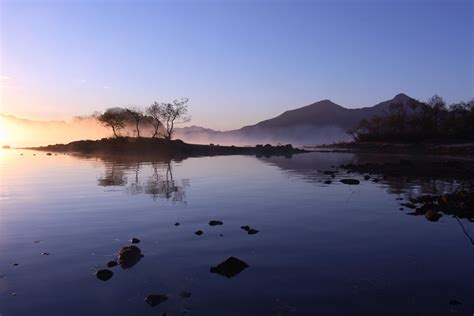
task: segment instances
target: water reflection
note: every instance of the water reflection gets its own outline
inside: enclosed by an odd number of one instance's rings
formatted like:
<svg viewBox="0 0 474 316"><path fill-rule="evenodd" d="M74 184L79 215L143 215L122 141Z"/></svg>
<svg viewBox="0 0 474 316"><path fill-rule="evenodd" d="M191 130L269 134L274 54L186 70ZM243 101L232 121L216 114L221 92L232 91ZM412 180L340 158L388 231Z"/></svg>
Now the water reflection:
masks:
<svg viewBox="0 0 474 316"><path fill-rule="evenodd" d="M285 172L290 176L294 176L309 182L323 186L327 186L326 181L337 182L344 178L354 178L368 182L374 182L385 188L389 194L396 195L404 195L407 199L424 194L439 194L448 192L452 192L459 189L468 189L473 187L474 179L469 176L457 177L456 175L443 177L434 177L430 175L418 175L412 176L392 174L388 175L380 173L369 174L367 173L351 173L347 170L340 167L342 165L370 163L382 163L397 162L401 160L411 159L416 162L422 159L428 161L443 161L447 159L443 157L409 157L402 155L365 154L353 153L330 153L322 154L295 155L291 159L279 157L262 158L261 161L267 164L273 165ZM463 160L463 162L469 169L474 169L474 161L470 160Z"/></svg>
<svg viewBox="0 0 474 316"><path fill-rule="evenodd" d="M154 200L159 199L169 200L175 202L186 203L185 194L186 189L189 185L189 179L175 179L173 175L173 165L176 161L167 160L143 161L134 159L109 158L102 158L104 169L104 173L102 177L98 179L98 185L106 187L124 187L126 192L133 195L142 194L150 195Z"/></svg>
<svg viewBox="0 0 474 316"><path fill-rule="evenodd" d="M343 178L358 179L361 184L373 182L385 189L389 195L395 195L400 204L399 211L406 211L408 215L420 215L430 222L437 222L444 215L452 216L459 225L463 233L474 246L474 239L468 226L472 221L472 217L462 215L455 212L434 211L430 209L427 213L420 205L407 208L404 206L412 204L407 202L425 195L437 196L462 190L471 191L474 186L473 172L474 168L474 161L467 159L459 159L440 157L423 157L400 155L383 155L348 153L329 153L324 155L312 154L295 156L290 159L275 157L260 159L265 163L276 166L290 176L294 176L322 187L328 187L340 183ZM390 172L370 173L341 168L344 165L354 165L371 163L380 165L388 163L394 165L413 162L413 170L421 162L435 166L449 166L442 171L438 168L432 172L423 172L412 170L412 174L398 173L396 169ZM347 203L353 196L355 191L351 190L350 196L346 199ZM456 166L455 172L449 173L449 167ZM412 208L416 207L417 211L413 212Z"/></svg>

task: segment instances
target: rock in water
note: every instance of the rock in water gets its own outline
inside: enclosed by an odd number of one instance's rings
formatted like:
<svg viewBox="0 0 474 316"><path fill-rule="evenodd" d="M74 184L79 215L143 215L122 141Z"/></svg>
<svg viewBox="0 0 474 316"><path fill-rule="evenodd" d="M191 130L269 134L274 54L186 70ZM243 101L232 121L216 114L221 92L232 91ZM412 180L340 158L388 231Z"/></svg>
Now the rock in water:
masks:
<svg viewBox="0 0 474 316"><path fill-rule="evenodd" d="M260 231L252 228L251 227L248 231L249 236L250 235L256 234Z"/></svg>
<svg viewBox="0 0 474 316"><path fill-rule="evenodd" d="M138 263L143 256L141 253L141 250L137 247L132 245L130 246L126 246L121 249L118 256L118 262L123 269L129 268L133 267L136 263Z"/></svg>
<svg viewBox="0 0 474 316"><path fill-rule="evenodd" d="M222 225L223 225L223 222L218 220L211 220L211 222L210 220L208 224L211 226Z"/></svg>
<svg viewBox="0 0 474 316"><path fill-rule="evenodd" d="M437 222L442 216L443 215L437 212L432 210L428 210L425 214L425 217L428 221L433 222Z"/></svg>
<svg viewBox="0 0 474 316"><path fill-rule="evenodd" d="M247 233L250 229L250 227L248 226L241 226L241 229L247 231Z"/></svg>
<svg viewBox="0 0 474 316"><path fill-rule="evenodd" d="M333 182L331 180L328 180L324 181L324 184L330 184Z"/></svg>
<svg viewBox="0 0 474 316"><path fill-rule="evenodd" d="M356 185L360 184L360 181L356 179L341 179L340 182L344 184L352 185Z"/></svg>
<svg viewBox="0 0 474 316"><path fill-rule="evenodd" d="M178 226L181 224L178 222L177 222L173 225Z"/></svg>
<svg viewBox="0 0 474 316"><path fill-rule="evenodd" d="M168 299L168 297L167 296L163 294L156 295L150 294L152 295L148 295L145 299L145 302L149 304L149 305L153 307L157 305L162 303Z"/></svg>
<svg viewBox="0 0 474 316"><path fill-rule="evenodd" d="M195 232L196 233L194 234L199 236L203 234L203 231L199 230Z"/></svg>
<svg viewBox="0 0 474 316"><path fill-rule="evenodd" d="M233 257L230 257L215 267L211 267L210 270L211 273L215 273L219 274L228 278L231 278L235 276L241 272L245 269L249 267L246 263L237 258Z"/></svg>
<svg viewBox="0 0 474 316"><path fill-rule="evenodd" d="M111 268L117 266L118 264L117 260L112 260L107 263L107 267Z"/></svg>
<svg viewBox="0 0 474 316"><path fill-rule="evenodd" d="M107 281L108 280L113 276L113 272L107 269L102 269L96 272L96 277L99 279L103 281Z"/></svg>
<svg viewBox="0 0 474 316"><path fill-rule="evenodd" d="M130 242L133 244L137 244L140 243L140 240L137 238L131 238Z"/></svg>

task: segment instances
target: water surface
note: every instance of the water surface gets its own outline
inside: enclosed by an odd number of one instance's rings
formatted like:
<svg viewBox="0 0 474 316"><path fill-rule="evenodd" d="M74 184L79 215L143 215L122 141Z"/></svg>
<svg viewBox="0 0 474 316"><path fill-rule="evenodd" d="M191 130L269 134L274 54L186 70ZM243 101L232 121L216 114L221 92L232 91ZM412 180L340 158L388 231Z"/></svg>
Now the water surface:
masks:
<svg viewBox="0 0 474 316"><path fill-rule="evenodd" d="M62 154L47 156L44 152L3 150L1 154L0 209L0 315L159 315L163 312L173 315L445 315L471 315L474 311L474 246L470 238L474 233L474 223L444 215L438 222L429 222L422 216L407 216L408 210L400 210L399 198L453 190L461 184L456 181L409 179L388 179L375 183L340 171L333 180L322 172L344 163L401 159L394 156L357 155L346 153L316 153L285 157L262 158L239 156L192 158L180 161L154 159L82 157ZM131 269L111 268L115 275L104 283L93 274L105 265L131 237L139 238L144 258ZM209 269L231 256L242 259L250 266L232 279L210 273ZM168 294L169 300L152 308L143 301L147 294ZM359 178L362 184L355 186L345 185L337 181L342 177ZM240 228L244 224L259 230L259 234L249 235ZM221 220L225 225L209 227L208 220ZM191 292L191 298L180 298L179 293L184 290ZM453 306L448 303L455 298L464 304ZM197 229L205 233L201 236L194 235Z"/></svg>

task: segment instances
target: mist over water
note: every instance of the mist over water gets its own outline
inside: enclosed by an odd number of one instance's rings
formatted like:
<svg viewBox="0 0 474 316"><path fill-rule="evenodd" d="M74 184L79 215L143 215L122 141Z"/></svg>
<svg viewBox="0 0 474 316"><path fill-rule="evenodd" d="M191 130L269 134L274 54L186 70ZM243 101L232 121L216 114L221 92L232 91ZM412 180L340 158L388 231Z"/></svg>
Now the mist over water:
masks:
<svg viewBox="0 0 474 316"><path fill-rule="evenodd" d="M174 137L189 143L231 145L243 146L269 143L274 145L290 143L294 145L317 144L324 144L350 140L349 135L342 128L334 126L320 127L309 126L287 127L269 130L257 127L249 131L245 129L222 132L195 126L178 127ZM0 120L6 134L0 145L9 145L15 147L24 147L43 146L51 144L66 143L81 140L95 140L114 136L111 129L103 126L94 117L77 117L67 121L39 121L22 119L11 116L0 115ZM135 127L130 124L120 131L120 135L136 137ZM142 137L149 137L154 133L150 126L142 125L140 129Z"/></svg>

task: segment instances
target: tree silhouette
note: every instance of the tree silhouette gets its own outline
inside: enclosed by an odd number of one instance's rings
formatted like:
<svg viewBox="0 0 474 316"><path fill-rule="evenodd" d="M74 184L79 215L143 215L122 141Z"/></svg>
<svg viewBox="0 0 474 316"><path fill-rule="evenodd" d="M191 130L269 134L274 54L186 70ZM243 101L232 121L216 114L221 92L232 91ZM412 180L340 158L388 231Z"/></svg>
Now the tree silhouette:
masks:
<svg viewBox="0 0 474 316"><path fill-rule="evenodd" d="M134 122L137 134L137 137L139 138L141 137L140 134L139 125L145 118L145 116L143 112L140 108L136 107L130 107L125 109L126 114L128 115L130 119Z"/></svg>
<svg viewBox="0 0 474 316"><path fill-rule="evenodd" d="M159 105L160 109L160 115L165 125L165 131L164 138L169 141L173 137L175 129L175 125L180 123L189 122L190 118L188 115L188 110L187 105L188 99L184 98L179 100L174 100L173 103L163 103Z"/></svg>
<svg viewBox="0 0 474 316"><path fill-rule="evenodd" d="M153 127L153 131L152 138L154 138L158 136L160 127L163 125L161 121L161 116L162 118L161 111L161 105L156 102L155 102L146 109L146 113L150 116L151 120L151 123Z"/></svg>
<svg viewBox="0 0 474 316"><path fill-rule="evenodd" d="M127 119L126 111L123 108L116 107L107 109L104 113L96 115L96 119L103 125L112 128L113 133L115 137L119 137L118 136L117 132L125 127Z"/></svg>

